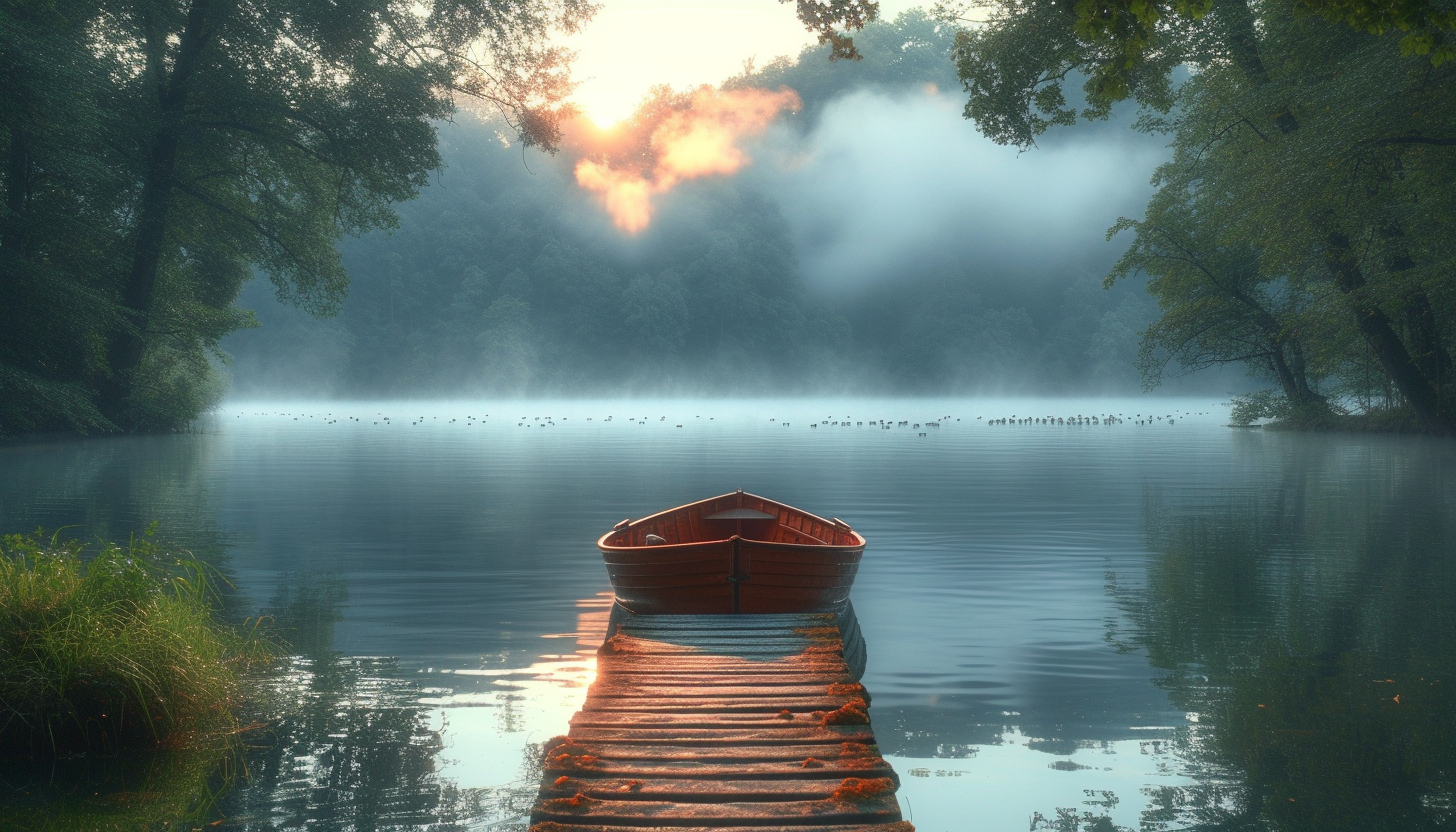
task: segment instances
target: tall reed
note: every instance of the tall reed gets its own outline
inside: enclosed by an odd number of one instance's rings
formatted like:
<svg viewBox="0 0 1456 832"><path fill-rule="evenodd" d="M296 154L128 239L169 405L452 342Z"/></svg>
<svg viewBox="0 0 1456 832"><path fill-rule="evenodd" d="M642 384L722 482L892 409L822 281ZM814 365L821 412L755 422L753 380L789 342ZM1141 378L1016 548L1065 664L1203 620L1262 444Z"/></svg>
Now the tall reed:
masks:
<svg viewBox="0 0 1456 832"><path fill-rule="evenodd" d="M88 558L85 544L39 533L0 537L0 748L9 754L32 755L119 750L144 746L182 745L198 738L235 731L239 726L233 710L239 703L248 666L268 659L268 650L254 631L227 627L214 619L215 572L188 554L165 551L149 531L124 545L104 544Z"/></svg>

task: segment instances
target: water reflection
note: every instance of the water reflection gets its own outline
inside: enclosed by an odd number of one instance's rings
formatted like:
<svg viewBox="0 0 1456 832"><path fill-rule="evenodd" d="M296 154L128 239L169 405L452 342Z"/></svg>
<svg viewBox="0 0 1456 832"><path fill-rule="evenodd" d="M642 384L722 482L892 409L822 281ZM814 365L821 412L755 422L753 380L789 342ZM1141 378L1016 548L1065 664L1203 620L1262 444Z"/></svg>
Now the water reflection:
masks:
<svg viewBox="0 0 1456 832"><path fill-rule="evenodd" d="M469 742L470 711L476 706L490 707L502 733L519 734L528 720L521 710L533 697L514 692L538 684L585 687L595 667L578 653L546 655L528 668L494 671L480 668L436 669L405 675L394 659L342 655L332 650L332 631L349 596L338 576L302 573L284 581L266 609L298 652L271 684L267 704L273 719L250 738L247 778L222 800L225 828L267 830L279 829L358 830L389 828L463 829L467 828L524 829L541 778L536 744L519 739L507 744L514 753L501 754L503 742ZM491 750L491 773L482 779L491 786L469 786L468 768L442 751L463 741ZM583 601L581 632L569 636L599 645L607 616L601 598ZM467 689L480 679L497 688L488 695ZM432 685L443 679L453 683L447 688Z"/></svg>
<svg viewBox="0 0 1456 832"><path fill-rule="evenodd" d="M409 404L421 424L371 424L405 405L349 405L361 422L228 413L211 434L0 446L0 531L79 524L78 538L121 537L150 523L225 569L237 584L236 618L267 611L297 653L278 699L294 712L247 756L250 772L269 776L227 797L228 827L441 823L474 828L510 819L517 785L527 806L537 784L525 767L526 750L562 730L592 678L607 585L592 539L623 517L739 486L843 517L872 540L854 594L870 653L867 675L881 747L904 776L905 810L923 831L962 829L970 806L980 829L1074 828L1106 821L1122 828L1451 828L1451 734L1447 696L1456 636L1451 443L1401 437L1299 436L1228 431L1216 415L1148 426L1049 429L986 426L976 415L1115 412L1137 421L1150 402L803 402L530 403L503 413L480 403ZM882 430L858 419L931 418L953 414L932 431ZM516 427L519 415L552 414L550 429Z"/></svg>
<svg viewBox="0 0 1456 832"><path fill-rule="evenodd" d="M77 757L37 761L0 759L0 829L30 832L135 832L139 830L196 829L204 826L218 818L217 795L225 791L238 775L240 764L238 746L226 738L181 749L129 754L123 757Z"/></svg>
<svg viewBox="0 0 1456 832"><path fill-rule="evenodd" d="M1143 829L1430 830L1456 827L1456 706L1451 693L1456 667L1456 561L1447 527L1453 515L1449 449L1434 444L1428 453L1392 453L1390 444L1378 442L1350 448L1308 437L1263 437L1255 450L1278 456L1278 468L1260 487L1207 496L1197 504L1150 499L1146 508L1152 556L1143 586L1114 589L1134 625L1116 638L1143 647L1175 704L1195 715L1196 722L1174 734L1175 753L1196 783L1151 789Z"/></svg>

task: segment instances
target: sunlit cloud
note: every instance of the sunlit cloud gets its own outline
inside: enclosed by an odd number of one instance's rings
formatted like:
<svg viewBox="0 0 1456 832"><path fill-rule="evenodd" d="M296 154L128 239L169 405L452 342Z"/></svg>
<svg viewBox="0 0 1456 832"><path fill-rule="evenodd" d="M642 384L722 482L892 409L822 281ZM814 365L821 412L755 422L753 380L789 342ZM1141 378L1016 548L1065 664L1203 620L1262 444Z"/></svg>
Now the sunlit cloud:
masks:
<svg viewBox="0 0 1456 832"><path fill-rule="evenodd" d="M618 229L629 234L639 233L651 223L654 196L667 192L681 182L702 177L732 175L751 162L740 141L762 133L783 109L796 110L802 105L796 92L785 87L777 91L750 89L720 91L703 86L693 96L688 109L668 116L653 132L650 141L653 159L644 169L613 168L610 163L584 159L578 162L575 172L578 185L596 195Z"/></svg>

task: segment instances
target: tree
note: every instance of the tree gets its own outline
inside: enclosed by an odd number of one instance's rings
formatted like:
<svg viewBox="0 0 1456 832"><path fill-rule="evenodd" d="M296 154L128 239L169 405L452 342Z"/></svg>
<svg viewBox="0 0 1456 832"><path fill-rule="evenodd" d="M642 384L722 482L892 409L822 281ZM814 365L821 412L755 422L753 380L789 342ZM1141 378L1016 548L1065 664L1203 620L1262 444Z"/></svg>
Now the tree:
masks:
<svg viewBox="0 0 1456 832"><path fill-rule="evenodd" d="M1149 203L1146 220L1121 219L1108 236L1127 229L1135 232L1135 239L1106 279L1105 286L1139 272L1149 274L1148 291L1158 299L1163 315L1143 333L1139 362L1146 390L1157 386L1170 362L1186 373L1231 362L1247 365L1252 372L1276 382L1293 409L1327 409L1326 400L1312 386L1320 377L1310 371L1306 333L1318 301L1300 281L1268 276L1260 267L1258 249L1219 241L1218 226L1227 219L1220 212L1229 208L1207 189L1195 189L1173 180L1185 170L1177 161L1164 165L1158 174L1163 186Z"/></svg>
<svg viewBox="0 0 1456 832"><path fill-rule="evenodd" d="M862 58L851 37L839 30L858 31L878 18L879 4L870 0L795 0L797 14L808 30L817 34L819 44L830 46L830 60L848 59L857 61ZM784 4L790 0L779 0Z"/></svg>
<svg viewBox="0 0 1456 832"><path fill-rule="evenodd" d="M102 336L85 385L104 419L125 429L165 429L191 417L204 405L199 382L220 336L248 321L230 304L254 267L268 273L280 295L318 314L331 314L342 298L348 280L333 244L342 236L392 224L390 204L412 197L439 163L432 120L447 118L463 95L493 104L527 146L555 147L567 84L565 54L547 40L553 29L575 30L593 11L584 0L442 0L421 3L387 0L327 4L298 0L192 0L184 4L100 2L54 4L22 15L6 11L6 61L41 79L57 70L56 44L68 70L84 77L107 127L104 141L82 143L77 153L122 183L107 212L113 257L86 270L101 277L109 316L85 315ZM7 101L7 195L51 170L31 153L31 134L49 129L45 106L13 107ZM25 247L20 229L36 229L35 204L10 200L4 246L9 275L51 264L38 246ZM88 186L75 198L84 203L98 188Z"/></svg>
<svg viewBox="0 0 1456 832"><path fill-rule="evenodd" d="M0 175L4 197L0 209L0 434L29 430L104 430L112 427L94 405L90 384L104 369L104 334L118 322L106 275L116 267L124 239L113 218L125 211L130 182L121 170L115 146L107 140L116 127L103 78L120 71L116 56L86 48L85 29L95 10L94 2L58 2L0 5L0 150L5 156Z"/></svg>
<svg viewBox="0 0 1456 832"><path fill-rule="evenodd" d="M1143 128L1170 133L1177 160L1159 176L1171 202L1188 201L1187 222L1201 226L1199 250L1256 252L1260 283L1288 279L1332 289L1343 301L1327 308L1342 311L1422 428L1436 433L1456 430L1450 374L1450 256L1434 223L1455 220L1448 195L1456 127L1451 64L1436 56L1403 55L1397 43L1287 6L1222 0L1191 4L1109 5L1099 17L1084 2L1069 6L1046 0L1018 0L993 15L987 26L960 35L956 62L970 96L965 113L996 141L1028 147L1048 127L1107 115L1113 102L1130 97L1146 108ZM1084 104L1068 104L1064 83L1086 76ZM1207 315L1231 314L1247 305L1206 307ZM1141 233L1170 229L1160 223L1138 228ZM1349 332L1350 327L1324 326L1324 333Z"/></svg>

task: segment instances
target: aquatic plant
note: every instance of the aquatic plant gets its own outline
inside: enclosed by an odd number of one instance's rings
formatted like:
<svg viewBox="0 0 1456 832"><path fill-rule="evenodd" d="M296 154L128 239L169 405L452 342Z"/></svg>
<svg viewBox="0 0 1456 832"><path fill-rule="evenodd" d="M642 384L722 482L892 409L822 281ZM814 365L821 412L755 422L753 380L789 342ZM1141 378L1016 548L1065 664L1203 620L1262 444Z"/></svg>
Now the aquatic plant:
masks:
<svg viewBox="0 0 1456 832"><path fill-rule="evenodd" d="M272 657L255 629L238 630L219 623L213 614L215 572L187 554L170 552L157 545L151 529L124 545L104 544L88 559L85 543L41 534L0 536L0 746L13 756L38 756L162 746L177 747L240 729L233 710L241 701L246 670Z"/></svg>

